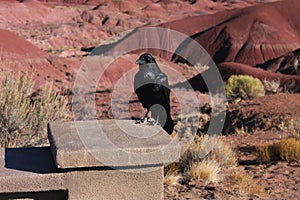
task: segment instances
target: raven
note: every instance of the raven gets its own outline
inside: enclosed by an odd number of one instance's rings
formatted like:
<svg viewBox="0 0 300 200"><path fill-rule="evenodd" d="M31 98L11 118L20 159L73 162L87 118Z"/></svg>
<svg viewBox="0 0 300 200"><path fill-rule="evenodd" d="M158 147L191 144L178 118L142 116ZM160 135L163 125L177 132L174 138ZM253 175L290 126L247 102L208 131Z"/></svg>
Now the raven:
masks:
<svg viewBox="0 0 300 200"><path fill-rule="evenodd" d="M158 122L168 134L172 134L174 127L173 121L171 117L170 110L170 92L168 80L167 76L161 71L152 55L148 53L143 53L136 62L139 66L139 70L134 79L134 90L143 106L147 111L143 119L143 120L147 118L149 111L151 111L151 117L155 119L157 124Z"/></svg>

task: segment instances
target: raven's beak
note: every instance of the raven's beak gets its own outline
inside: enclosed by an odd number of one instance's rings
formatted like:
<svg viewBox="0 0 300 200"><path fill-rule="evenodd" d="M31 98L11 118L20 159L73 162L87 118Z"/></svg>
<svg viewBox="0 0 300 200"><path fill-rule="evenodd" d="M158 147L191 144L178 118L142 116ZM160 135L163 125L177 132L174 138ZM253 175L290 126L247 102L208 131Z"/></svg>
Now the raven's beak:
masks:
<svg viewBox="0 0 300 200"><path fill-rule="evenodd" d="M143 63L139 58L138 61L137 59L135 63L139 65L143 64Z"/></svg>

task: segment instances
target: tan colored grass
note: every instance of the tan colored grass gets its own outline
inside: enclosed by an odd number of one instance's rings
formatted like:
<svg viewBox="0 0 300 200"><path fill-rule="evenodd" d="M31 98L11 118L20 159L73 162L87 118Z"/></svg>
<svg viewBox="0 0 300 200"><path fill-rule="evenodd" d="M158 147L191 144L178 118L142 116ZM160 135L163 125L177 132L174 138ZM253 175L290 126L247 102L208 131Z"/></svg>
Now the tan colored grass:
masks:
<svg viewBox="0 0 300 200"><path fill-rule="evenodd" d="M177 172L179 172L178 163L174 162L175 163L172 163L164 167L164 185L171 186L177 185L179 182L179 180L183 177Z"/></svg>
<svg viewBox="0 0 300 200"><path fill-rule="evenodd" d="M291 162L299 162L300 160L300 142L298 134L297 135L293 135L293 137L288 138L284 138L274 143L268 143L260 144L257 148L257 153L258 157L262 163L267 163L271 161L277 161L281 160Z"/></svg>
<svg viewBox="0 0 300 200"><path fill-rule="evenodd" d="M278 152L280 159L290 162L296 161L299 162L300 160L300 140L298 140L295 138L285 138L287 139L283 139L274 145L274 149Z"/></svg>
<svg viewBox="0 0 300 200"><path fill-rule="evenodd" d="M226 143L219 138L221 137L215 136L196 136L193 142L189 147L186 152L182 155L179 162L180 168L188 169L190 167L196 163L198 163L204 158L215 161L221 165L219 166L226 167L235 166L237 161L235 152L234 151L229 144Z"/></svg>
<svg viewBox="0 0 300 200"><path fill-rule="evenodd" d="M189 171L189 174L192 179L200 179L206 181L214 182L218 182L220 179L220 173L221 169L219 164L216 161L212 160L203 160L199 163L198 163L193 164Z"/></svg>
<svg viewBox="0 0 300 200"><path fill-rule="evenodd" d="M236 166L236 155L231 147L226 143L221 140L220 137L214 136L196 136L193 142L185 153L181 157L178 163L178 171L186 175L190 179L199 179L207 181L216 182L221 179L221 170L223 167L226 168Z"/></svg>
<svg viewBox="0 0 300 200"><path fill-rule="evenodd" d="M202 159L199 157L201 150L202 142L203 142L201 137L200 136L196 136L194 139L194 140L185 152L181 157L179 161L179 170L184 171L188 171L191 166L195 163L199 162Z"/></svg>
<svg viewBox="0 0 300 200"><path fill-rule="evenodd" d="M227 167L236 166L237 162L237 159L236 154L230 145L223 141L219 138L216 143L211 153L210 154L210 158L213 160L217 161L223 167Z"/></svg>
<svg viewBox="0 0 300 200"><path fill-rule="evenodd" d="M271 145L268 143L263 143L259 144L257 148L258 156L259 159L261 163L266 163L270 162L272 158L271 157Z"/></svg>
<svg viewBox="0 0 300 200"><path fill-rule="evenodd" d="M232 190L236 191L240 194L238 195L247 196L257 196L261 198L266 198L269 196L264 187L258 184L257 181L253 180L253 179L249 174L245 173L231 173L228 178L228 182Z"/></svg>
<svg viewBox="0 0 300 200"><path fill-rule="evenodd" d="M164 176L164 185L171 186L173 186L179 184L180 178L181 180L181 175L178 174L174 172L170 171Z"/></svg>

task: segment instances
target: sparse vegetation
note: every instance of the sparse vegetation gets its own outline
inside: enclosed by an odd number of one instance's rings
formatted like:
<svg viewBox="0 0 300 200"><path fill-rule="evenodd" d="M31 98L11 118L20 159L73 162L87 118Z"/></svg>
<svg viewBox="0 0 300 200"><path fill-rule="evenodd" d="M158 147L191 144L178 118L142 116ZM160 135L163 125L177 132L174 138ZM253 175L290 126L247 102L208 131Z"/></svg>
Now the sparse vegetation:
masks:
<svg viewBox="0 0 300 200"><path fill-rule="evenodd" d="M164 184L169 186L173 186L178 184L180 179L181 179L181 176L177 174L179 173L173 171L169 171L165 174L164 179Z"/></svg>
<svg viewBox="0 0 300 200"><path fill-rule="evenodd" d="M280 92L282 92L282 90L283 90L281 86L280 86L281 84L279 79L277 80L270 80L264 79L263 82L263 84L265 88L266 93L269 93L276 94Z"/></svg>
<svg viewBox="0 0 300 200"><path fill-rule="evenodd" d="M1 90L0 97L0 145L3 147L9 147L37 145L45 144L47 140L46 131L45 129L48 121L68 119L71 117L67 98L60 96L58 92L55 92L51 84L46 84L35 99L32 96L34 89L34 84L33 77L27 73L20 73L16 75L9 71L1 71L0 86Z"/></svg>
<svg viewBox="0 0 300 200"><path fill-rule="evenodd" d="M267 163L271 161L272 158L274 161L274 156L271 156L271 154L273 151L271 150L272 146L268 143L262 143L257 146L257 148L258 156L261 163Z"/></svg>
<svg viewBox="0 0 300 200"><path fill-rule="evenodd" d="M258 156L261 162L263 163L267 163L271 161L277 161L281 160L291 162L299 162L300 160L300 140L297 139L297 137L292 137L290 138L286 138L282 139L279 141L272 144L269 143L261 144L257 147Z"/></svg>
<svg viewBox="0 0 300 200"><path fill-rule="evenodd" d="M283 160L290 162L296 161L300 161L300 141L295 138L286 138L288 139L283 139L274 145L274 150L278 152L280 159Z"/></svg>
<svg viewBox="0 0 300 200"><path fill-rule="evenodd" d="M300 134L297 133L300 133L300 119L292 119L286 122L282 121L278 126L279 129L286 132L290 132L291 134L296 136Z"/></svg>
<svg viewBox="0 0 300 200"><path fill-rule="evenodd" d="M189 171L189 174L192 179L200 179L205 181L214 182L218 182L220 179L220 173L221 169L219 164L217 161L213 160L207 160L205 159L198 163L194 163L191 167Z"/></svg>
<svg viewBox="0 0 300 200"><path fill-rule="evenodd" d="M229 79L225 85L225 86L227 97L230 101L237 101L241 100L250 99L259 96L263 96L265 92L264 87L264 86L260 80L247 75L234 75L229 78Z"/></svg>
<svg viewBox="0 0 300 200"><path fill-rule="evenodd" d="M257 181L253 180L253 179L249 174L245 173L233 173L229 175L228 181L230 186L232 190L236 191L239 195L244 196L246 195L251 196L256 196L262 198L266 198L269 196L264 187L258 184Z"/></svg>
<svg viewBox="0 0 300 200"><path fill-rule="evenodd" d="M165 179L170 179L170 174L176 175L181 173L181 176L187 180L192 180L190 179L198 180L202 180L210 182L218 182L221 178L221 169L236 166L236 156L234 152L229 145L222 141L219 137L215 136L196 136L193 142L185 153L181 157L177 163L173 163L165 168ZM166 182L170 182L169 180Z"/></svg>

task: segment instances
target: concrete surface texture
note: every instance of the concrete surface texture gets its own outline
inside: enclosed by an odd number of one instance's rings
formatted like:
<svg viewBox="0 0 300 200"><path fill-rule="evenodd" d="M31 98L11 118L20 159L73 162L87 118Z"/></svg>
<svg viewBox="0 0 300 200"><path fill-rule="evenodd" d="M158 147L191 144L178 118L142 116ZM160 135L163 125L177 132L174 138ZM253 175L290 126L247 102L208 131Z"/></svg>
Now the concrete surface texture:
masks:
<svg viewBox="0 0 300 200"><path fill-rule="evenodd" d="M82 200L86 199L91 200L113 200L124 199L137 200L141 199L146 200L156 200L163 199L163 168L162 159L173 160L175 156L168 155L173 148L167 149L166 155L156 159L154 155L163 155L163 153L144 157L137 161L138 165L134 166L134 162L129 162L130 165L124 162L115 169L105 166L91 155L84 147L79 136L74 133L74 122L52 123L49 127L53 147L19 148L12 148L0 149L0 199L59 199ZM154 134L148 138L146 137L139 139L132 136L125 136L119 128L114 127L116 122L106 121L100 123L105 131L111 131L109 136L105 136L112 142L131 151L140 153L143 155L161 148L170 143L169 137L165 132L161 132L161 128L154 127L150 127ZM92 135L87 134L87 138L94 141L92 146L96 152L106 154L112 156L115 151L97 137L93 140L93 134L97 134L93 125L93 121L88 122L80 122L77 127L79 131L92 132ZM62 155L61 157L57 156L56 159L65 159L69 156L71 159L62 161L53 159L52 151ZM65 169L57 168L56 163L63 163L59 167L72 166L72 169ZM125 125L136 133L142 128L140 127L133 129L131 125ZM129 121L124 121L117 127L121 127L127 123L132 123ZM77 155L72 157L68 155ZM122 139L124 136L125 142Z"/></svg>
<svg viewBox="0 0 300 200"><path fill-rule="evenodd" d="M180 157L180 146L176 141L171 139L169 136L160 126L138 125L132 120L102 120L100 121L83 121L61 122L54 122L49 124L48 129L49 137L54 159L58 168L76 168L102 166L118 167L129 166L143 166L160 164L174 161Z"/></svg>

